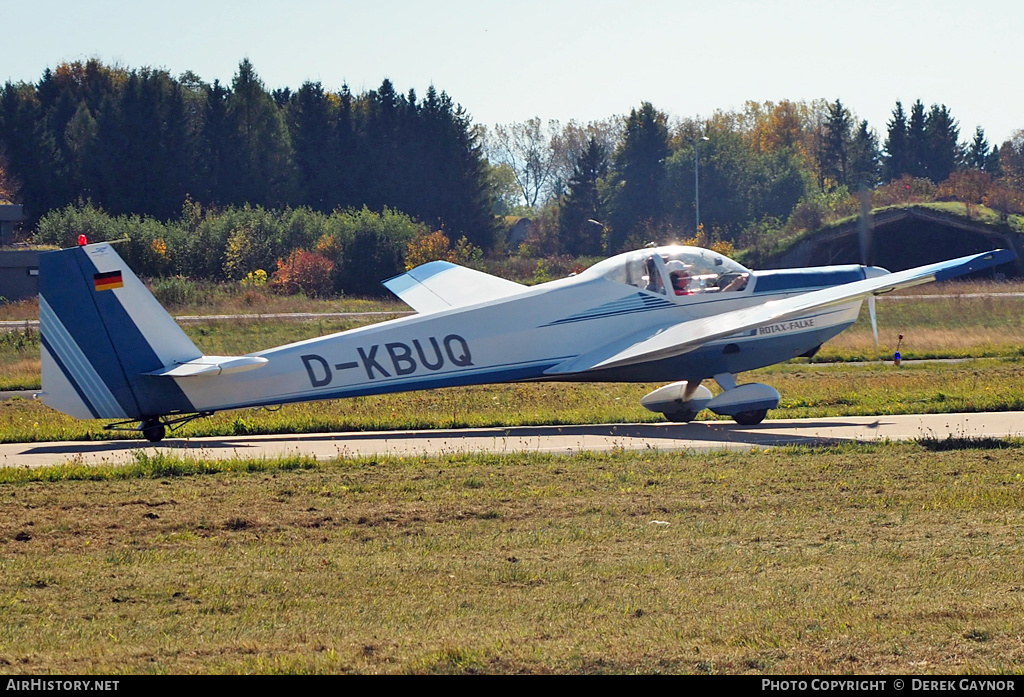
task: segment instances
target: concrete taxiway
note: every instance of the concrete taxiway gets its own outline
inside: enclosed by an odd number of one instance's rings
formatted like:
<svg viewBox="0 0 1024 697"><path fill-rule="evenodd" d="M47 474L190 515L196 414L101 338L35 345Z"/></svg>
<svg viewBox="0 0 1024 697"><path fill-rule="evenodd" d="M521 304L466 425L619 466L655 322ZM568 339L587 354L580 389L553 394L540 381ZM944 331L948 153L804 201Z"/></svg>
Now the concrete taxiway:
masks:
<svg viewBox="0 0 1024 697"><path fill-rule="evenodd" d="M533 452L569 454L585 451L636 450L643 449L704 451L838 443L848 441L1024 437L1024 412L911 415L768 420L754 427L722 421L697 422L688 424L622 424L518 427L387 432L357 432L322 434L221 437L180 439L172 437L156 445L139 440L0 444L0 466L35 467L73 462L84 464L120 464L132 461L136 451L172 453L191 458L222 459L237 457L269 458L299 454L326 460L341 457L489 452L494 453Z"/></svg>

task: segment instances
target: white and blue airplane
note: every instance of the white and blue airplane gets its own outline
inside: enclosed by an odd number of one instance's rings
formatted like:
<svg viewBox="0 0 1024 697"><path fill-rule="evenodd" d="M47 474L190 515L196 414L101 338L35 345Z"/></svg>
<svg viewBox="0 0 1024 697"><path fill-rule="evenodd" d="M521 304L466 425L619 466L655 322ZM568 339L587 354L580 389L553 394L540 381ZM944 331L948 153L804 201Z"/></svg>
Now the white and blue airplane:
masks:
<svg viewBox="0 0 1024 697"><path fill-rule="evenodd" d="M521 381L671 382L643 397L642 405L675 421L688 422L705 408L743 424L758 424L781 399L774 387L756 383L737 385L736 374L816 352L820 346L856 321L863 300L902 287L947 279L1014 260L1013 251L996 250L894 273L872 266L851 265L755 272L712 250L682 246L648 248L613 256L576 275L530 287L446 262L430 262L383 284L417 312L411 316L239 356L204 356L107 242L41 253L39 270L43 402L78 419L118 419L107 429L139 431L153 443L189 420L224 410L453 386ZM716 396L701 382L713 378L723 390Z"/></svg>

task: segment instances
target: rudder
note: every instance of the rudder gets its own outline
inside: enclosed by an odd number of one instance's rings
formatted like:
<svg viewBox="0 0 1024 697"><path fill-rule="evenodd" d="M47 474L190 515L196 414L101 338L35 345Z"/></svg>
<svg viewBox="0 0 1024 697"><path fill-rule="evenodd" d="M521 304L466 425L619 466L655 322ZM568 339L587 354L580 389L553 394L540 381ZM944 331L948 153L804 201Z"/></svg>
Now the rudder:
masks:
<svg viewBox="0 0 1024 697"><path fill-rule="evenodd" d="M173 381L154 379L142 374L202 356L196 347L109 244L99 243L40 254L40 319L43 401L49 406L77 418L118 418L137 419L193 410L191 404Z"/></svg>

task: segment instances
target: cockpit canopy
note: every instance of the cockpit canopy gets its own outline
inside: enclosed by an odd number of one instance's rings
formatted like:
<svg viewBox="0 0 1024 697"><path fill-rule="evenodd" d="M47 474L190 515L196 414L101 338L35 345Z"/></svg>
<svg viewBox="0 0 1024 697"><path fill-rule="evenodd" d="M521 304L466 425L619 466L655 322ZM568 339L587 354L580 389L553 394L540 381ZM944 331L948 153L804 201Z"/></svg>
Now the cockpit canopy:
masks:
<svg viewBox="0 0 1024 697"><path fill-rule="evenodd" d="M651 292L670 295L694 295L707 292L740 291L746 287L751 275L749 270L731 259L708 249L685 246L666 246L627 252L602 261L589 268L585 273L632 286Z"/></svg>

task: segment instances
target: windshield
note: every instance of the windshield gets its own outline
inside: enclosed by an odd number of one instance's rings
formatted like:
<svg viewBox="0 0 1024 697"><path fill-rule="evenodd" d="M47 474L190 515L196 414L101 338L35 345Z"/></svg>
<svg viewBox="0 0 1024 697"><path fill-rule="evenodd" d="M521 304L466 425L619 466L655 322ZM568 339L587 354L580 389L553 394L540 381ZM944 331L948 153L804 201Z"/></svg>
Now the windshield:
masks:
<svg viewBox="0 0 1024 697"><path fill-rule="evenodd" d="M677 246L667 246L624 253L595 264L586 273L600 276L612 281L634 286L640 289L656 293L681 296L712 292L730 292L743 290L747 285L750 275L749 270L729 258L710 250L695 247Z"/></svg>

